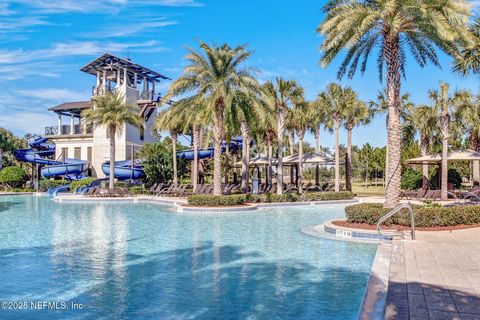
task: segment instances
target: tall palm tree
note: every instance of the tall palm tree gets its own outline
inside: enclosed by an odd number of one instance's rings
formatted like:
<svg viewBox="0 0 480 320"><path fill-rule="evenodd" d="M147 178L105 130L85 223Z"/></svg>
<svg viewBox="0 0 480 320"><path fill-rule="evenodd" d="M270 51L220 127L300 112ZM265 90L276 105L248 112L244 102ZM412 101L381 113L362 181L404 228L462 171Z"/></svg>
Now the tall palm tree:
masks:
<svg viewBox="0 0 480 320"><path fill-rule="evenodd" d="M420 137L421 155L426 157L430 152L431 146L431 142L435 134L438 130L438 116L436 111L433 107L429 106L422 105L417 107L413 109L412 117L410 117L410 122L412 123L412 127L419 133ZM423 164L422 167L422 189L426 190L429 185L429 168L428 164Z"/></svg>
<svg viewBox="0 0 480 320"><path fill-rule="evenodd" d="M347 96L346 92L354 91L350 87L343 88L338 84L332 83L327 86L327 89L319 94L317 98L318 102L325 107L327 114L326 126L329 130L333 130L335 133L335 190L336 192L340 191L340 158L339 135L339 130L342 124L343 116L343 111L346 106Z"/></svg>
<svg viewBox="0 0 480 320"><path fill-rule="evenodd" d="M355 126L359 125L363 125L368 123L372 115L371 109L363 101L359 101L357 93L352 90L346 90L345 95L345 107L343 110L344 125L347 132L347 146L346 169L346 189L351 192L352 190L352 132Z"/></svg>
<svg viewBox="0 0 480 320"><path fill-rule="evenodd" d="M292 104L299 100L303 99L303 89L293 80L286 80L278 77L274 82L267 82L264 86L265 95L268 105L277 113L277 145L278 149L277 162L277 194L282 194L283 190L283 164L282 160L283 156L283 138L285 133L286 117L287 119L288 110Z"/></svg>
<svg viewBox="0 0 480 320"><path fill-rule="evenodd" d="M0 170L2 170L3 166L3 156L4 152L12 151L14 147L13 144L14 135L9 131L3 128L0 128Z"/></svg>
<svg viewBox="0 0 480 320"><path fill-rule="evenodd" d="M296 131L298 139L298 191L301 195L303 192L303 142L305 134L310 124L310 118L311 112L309 112L309 108L313 108L313 104L305 101L301 101L303 102L296 103L292 111L292 124Z"/></svg>
<svg viewBox="0 0 480 320"><path fill-rule="evenodd" d="M377 100L373 100L369 101L371 107L374 114L381 114L386 113L386 123L385 125L388 131L389 118L388 113L389 107L388 90L386 89L377 93ZM400 126L402 127L405 122L410 116L413 109L413 105L410 100L410 93L406 92L400 95ZM388 157L388 138L386 144L385 170L384 177L386 183L388 175L387 173L389 160Z"/></svg>
<svg viewBox="0 0 480 320"><path fill-rule="evenodd" d="M454 66L454 70L461 73L465 75L470 74L468 73L480 74L480 16L476 16L472 23L470 24L469 33L470 37L464 41L461 41L461 49L459 55L456 56L456 60Z"/></svg>
<svg viewBox="0 0 480 320"><path fill-rule="evenodd" d="M226 107L230 105L236 94L241 93L248 96L257 96L261 90L261 86L254 78L250 69L243 67L244 62L250 57L251 53L244 45L233 48L226 44L210 46L200 41L200 48L203 52L198 52L192 49L188 49L189 52L186 57L188 64L184 69L182 75L173 82L165 98L169 99L175 97L189 95L188 99L200 100L206 103L207 113L211 115L213 126L214 150L214 171L213 175L214 195L221 195L221 154L225 113Z"/></svg>
<svg viewBox="0 0 480 320"><path fill-rule="evenodd" d="M210 120L205 113L205 105L200 101L189 99L182 99L160 113L155 120L153 127L154 130L166 130L170 132L172 143L173 184L178 183L178 174L176 149L178 141L178 135L181 133L185 134L190 131L192 135L192 145L194 152L194 158L192 162L192 178L193 190L196 190L198 181L198 152L200 141L200 131L202 127L210 124Z"/></svg>
<svg viewBox="0 0 480 320"><path fill-rule="evenodd" d="M440 118L440 129L442 136L442 151L441 174L441 196L442 200L448 200L448 194L448 142L452 134L450 126L451 117L451 113L454 109L459 108L460 104L464 101L465 92L456 91L452 97L449 92L450 87L448 83L441 82L438 90L430 90L429 95Z"/></svg>
<svg viewBox="0 0 480 320"><path fill-rule="evenodd" d="M256 125L260 125L266 121L271 121L272 116L270 110L266 104L262 101L261 96L249 97L240 93L235 96L231 105L227 106L228 110L226 110L226 127L234 134L240 133L242 137L242 151L241 184L241 188L243 192L247 192L249 183L249 169L250 151L251 131L254 130Z"/></svg>
<svg viewBox="0 0 480 320"><path fill-rule="evenodd" d="M326 110L323 105L322 106L317 98L316 100L312 101L309 110L310 114L309 116L310 122L311 120L309 130L313 133L315 145L315 152L318 154L322 153L320 142L320 132L321 126L325 124L327 118L326 114ZM315 167L315 184L318 185L319 183L320 170L320 166L317 164Z"/></svg>
<svg viewBox="0 0 480 320"><path fill-rule="evenodd" d="M108 131L110 143L110 162L109 189L114 189L115 167L115 157L116 137L117 133L122 131L125 125L128 124L141 129L144 125L144 120L139 114L139 109L138 107L125 102L125 97L119 93L114 93L114 94L107 92L104 96L97 96L93 98L93 108L82 111L82 116L86 121L91 123L95 127L105 126Z"/></svg>
<svg viewBox="0 0 480 320"><path fill-rule="evenodd" d="M325 39L321 46L321 66L327 66L338 56L343 48L348 50L338 72L338 77L342 78L345 74L351 78L355 73L359 64L362 74L366 69L368 59L378 47L377 62L380 80L385 76L389 108L387 181L385 207L392 208L398 205L400 192L400 153L401 149L400 106L401 77L405 72L405 64L408 51L412 53L415 59L422 68L429 62L439 66L436 47L453 54L456 40L466 37L466 27L471 8L466 0L446 0L442 1L420 0L330 0L324 7L326 17L317 30Z"/></svg>

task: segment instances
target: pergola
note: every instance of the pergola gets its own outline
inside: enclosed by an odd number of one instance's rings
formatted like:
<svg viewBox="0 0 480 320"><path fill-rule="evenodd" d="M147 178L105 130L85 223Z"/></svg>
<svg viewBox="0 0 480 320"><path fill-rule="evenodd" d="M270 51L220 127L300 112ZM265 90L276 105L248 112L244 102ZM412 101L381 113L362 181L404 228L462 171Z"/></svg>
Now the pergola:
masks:
<svg viewBox="0 0 480 320"><path fill-rule="evenodd" d="M315 153L308 153L304 154L302 164L313 165L333 165L334 163L332 159L324 155ZM269 165L268 157L264 156L257 156L250 159L249 164L248 163L249 168L255 168L258 170L258 174L260 174L259 170L263 167L263 168L267 169L268 163ZM283 165L290 168L291 176L291 180L293 177L293 169L298 173L299 155L291 155L282 158ZM276 158L272 158L271 161L272 166L276 166L278 162ZM239 161L233 164L234 167L241 167L242 163L243 162ZM298 175L297 173L294 180L298 182Z"/></svg>
<svg viewBox="0 0 480 320"><path fill-rule="evenodd" d="M480 179L479 174L479 170L478 166L480 159L480 153L472 150L468 150L464 151L457 151L449 152L447 156L447 161L464 161L473 162L474 165L473 176L474 181L478 181ZM423 156L406 160L406 164L429 165L441 165L442 157L441 153L436 154ZM441 176L439 174L439 179Z"/></svg>

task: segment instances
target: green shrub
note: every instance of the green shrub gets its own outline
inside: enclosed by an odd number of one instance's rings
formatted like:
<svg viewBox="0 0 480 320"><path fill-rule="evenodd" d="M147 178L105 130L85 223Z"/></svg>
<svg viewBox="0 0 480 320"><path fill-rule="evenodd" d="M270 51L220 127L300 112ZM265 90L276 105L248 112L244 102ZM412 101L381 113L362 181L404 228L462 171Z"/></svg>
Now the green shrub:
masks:
<svg viewBox="0 0 480 320"><path fill-rule="evenodd" d="M460 173L455 169L453 168L449 168L448 173L448 183L452 183L455 189L459 189L461 188L462 180ZM441 174L441 170L437 169L432 175L430 178L430 189L435 190L436 190L440 189L439 180L439 174Z"/></svg>
<svg viewBox="0 0 480 320"><path fill-rule="evenodd" d="M224 196L202 195L192 195L188 197L188 204L195 206L213 206L211 207L220 206L231 206L240 205L246 202L246 195L228 195Z"/></svg>
<svg viewBox="0 0 480 320"><path fill-rule="evenodd" d="M346 200L353 199L354 195L352 192L348 191L341 191L339 192L317 192L307 193L303 194L301 198L305 201L317 201L336 200Z"/></svg>
<svg viewBox="0 0 480 320"><path fill-rule="evenodd" d="M24 169L20 167L12 166L8 167L6 167L0 171L0 183L8 185L11 187L16 188L21 187L27 180L27 175Z"/></svg>
<svg viewBox="0 0 480 320"><path fill-rule="evenodd" d="M422 187L423 177L423 175L421 171L408 168L410 169L405 170L401 178L401 188L405 190L414 190L418 189Z"/></svg>
<svg viewBox="0 0 480 320"><path fill-rule="evenodd" d="M417 205L413 206L416 226L420 227L453 226L463 224L468 225L480 223L480 205L470 206L440 207L426 207ZM382 204L372 204L358 204L346 207L345 210L348 222L357 223L367 223L373 225L377 223L381 216L388 212L391 209L385 209ZM410 220L409 211L405 208L402 212L385 221L385 225L393 224L410 226Z"/></svg>
<svg viewBox="0 0 480 320"><path fill-rule="evenodd" d="M43 179L39 181L39 191L45 192L46 191L51 187L53 187L67 184L68 182L64 180L51 180Z"/></svg>
<svg viewBox="0 0 480 320"><path fill-rule="evenodd" d="M78 187L82 187L86 186L92 182L93 181L97 179L91 177L90 178L80 179L82 180L72 181L70 184L70 190L72 191L74 190Z"/></svg>
<svg viewBox="0 0 480 320"><path fill-rule="evenodd" d="M12 189L12 192L33 192L36 190L29 188L16 188Z"/></svg>
<svg viewBox="0 0 480 320"><path fill-rule="evenodd" d="M261 194L255 195L251 194L247 195L247 201L253 203L267 203L294 202L298 201L299 197L297 194L291 194L293 193L279 195L277 194L272 194L268 193L270 194Z"/></svg>
<svg viewBox="0 0 480 320"><path fill-rule="evenodd" d="M138 194L147 193L147 190L143 189L142 186L132 186L128 188L129 192L133 194Z"/></svg>

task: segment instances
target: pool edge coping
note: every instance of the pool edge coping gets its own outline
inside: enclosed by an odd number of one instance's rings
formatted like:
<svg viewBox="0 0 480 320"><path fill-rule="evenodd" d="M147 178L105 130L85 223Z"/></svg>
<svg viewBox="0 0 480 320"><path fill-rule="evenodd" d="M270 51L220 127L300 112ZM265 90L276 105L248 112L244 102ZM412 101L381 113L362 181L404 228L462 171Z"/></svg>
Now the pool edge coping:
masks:
<svg viewBox="0 0 480 320"><path fill-rule="evenodd" d="M370 272L368 283L363 296L361 305L357 317L359 320L368 319L372 319L377 320L384 319L384 314L388 287L390 268L392 249L392 243L379 243L377 246L376 252Z"/></svg>

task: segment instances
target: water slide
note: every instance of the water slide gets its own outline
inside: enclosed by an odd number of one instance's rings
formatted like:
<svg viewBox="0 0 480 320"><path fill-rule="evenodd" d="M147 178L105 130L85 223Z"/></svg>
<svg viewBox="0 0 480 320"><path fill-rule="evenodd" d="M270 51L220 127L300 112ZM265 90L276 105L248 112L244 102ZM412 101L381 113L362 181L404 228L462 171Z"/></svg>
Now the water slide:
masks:
<svg viewBox="0 0 480 320"><path fill-rule="evenodd" d="M131 179L134 180L141 179L145 177L145 173L142 165L137 161L133 161L133 166L131 160L126 160L122 161L115 161L115 167L114 176L119 180L127 180ZM110 175L110 161L107 161L102 164L102 170L105 175L108 176Z"/></svg>
<svg viewBox="0 0 480 320"><path fill-rule="evenodd" d="M51 157L55 155L55 145L53 144L47 143L47 138L36 136L29 139L29 143L30 149L23 149L15 150L14 153L15 158L19 161L38 164L42 166L40 170L41 176L45 178L51 178L59 176L63 176L68 180L78 180L86 177L85 173L88 168L88 161L66 158L63 162L51 159Z"/></svg>
<svg viewBox="0 0 480 320"><path fill-rule="evenodd" d="M214 155L214 150L213 146L208 148L197 149L198 159L212 158ZM183 159L191 161L194 159L194 149L189 149L191 150L186 150L177 152L177 157ZM231 150L238 148L240 151L242 148L243 141L241 137L235 137L237 138L232 138L228 148ZM226 143L222 143L221 148L223 154L226 150ZM251 140L250 145L254 144Z"/></svg>

